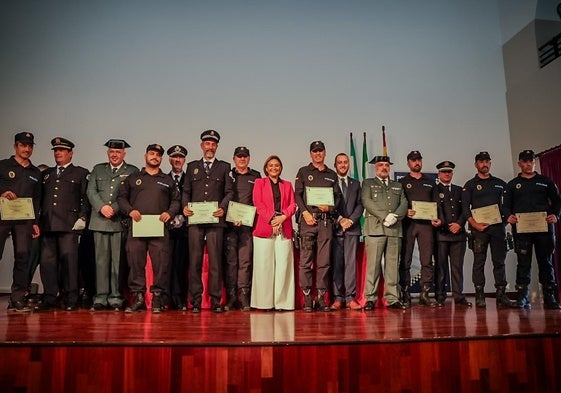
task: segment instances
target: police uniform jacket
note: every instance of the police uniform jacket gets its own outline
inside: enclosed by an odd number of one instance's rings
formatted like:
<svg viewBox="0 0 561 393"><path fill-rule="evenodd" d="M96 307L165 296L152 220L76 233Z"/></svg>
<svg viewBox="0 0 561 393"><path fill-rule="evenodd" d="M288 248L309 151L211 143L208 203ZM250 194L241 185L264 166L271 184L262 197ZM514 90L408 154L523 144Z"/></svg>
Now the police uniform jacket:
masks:
<svg viewBox="0 0 561 393"><path fill-rule="evenodd" d="M481 178L476 174L473 178L467 181L462 190L462 211L466 221L472 216L471 209L483 207L495 204L498 204L504 223L491 225L488 227L503 226L506 222L506 218L504 214L503 203L503 194L506 188L506 182L498 178L491 175L487 178Z"/></svg>
<svg viewBox="0 0 561 393"><path fill-rule="evenodd" d="M437 203L438 218L442 221L442 225L437 230L437 240L442 241L464 241L466 237L465 225L466 219L462 212L462 187L452 184L450 185L451 189L439 183L434 189L434 194L433 198ZM463 228L456 234L451 233L448 228L450 224L456 222Z"/></svg>
<svg viewBox="0 0 561 393"><path fill-rule="evenodd" d="M256 179L261 178L261 173L253 169L249 168L247 173L243 174L238 173L235 167L231 171L231 176L233 180L233 186L234 194L233 201L249 205L253 205L253 198L252 194Z"/></svg>
<svg viewBox="0 0 561 393"><path fill-rule="evenodd" d="M412 209L412 201L416 201L433 202L433 190L436 185L435 181L424 174L419 179L412 177L410 173L398 180L402 184L408 203L408 209ZM417 223L421 223L430 224L430 220L413 220ZM406 217L405 221L412 221L412 219Z"/></svg>
<svg viewBox="0 0 561 393"><path fill-rule="evenodd" d="M57 177L57 166L50 168L43 172L43 190L40 220L41 230L48 232L72 232L72 228L78 218L86 219L90 216L91 206L87 197L87 188L89 171L83 167L75 166L72 163L67 166L59 177Z"/></svg>
<svg viewBox="0 0 561 393"><path fill-rule="evenodd" d="M394 181L388 179L388 186L386 187L379 178L370 178L364 180L361 191L362 203L365 209L365 224L363 230L364 236L383 236L402 237L402 219L406 216L408 205L402 185L398 182ZM398 221L390 227L383 226L383 222L388 213L393 213L397 215Z"/></svg>
<svg viewBox="0 0 561 393"><path fill-rule="evenodd" d="M123 162L116 173L112 173L112 167L110 163L102 163L95 165L90 175L87 190L87 195L92 207L92 212L89 227L90 230L106 232L119 232L123 230L121 223L122 218L117 200L117 196L120 185L129 175L140 171L136 166ZM104 205L110 205L116 213L115 215L110 218L105 217L99 212Z"/></svg>
<svg viewBox="0 0 561 393"><path fill-rule="evenodd" d="M297 174L295 182L295 197L296 203L300 212L308 211L311 213L322 213L318 207L312 206L306 204L306 187L329 187L333 188L334 198L334 206L330 206L328 213L334 220L339 215L336 208L339 204L342 197L338 184L338 177L336 172L325 166L324 170L320 170L311 163L308 165L300 168Z"/></svg>
<svg viewBox="0 0 561 393"><path fill-rule="evenodd" d="M160 170L156 175L150 175L144 168L139 172L131 174L121 182L117 198L117 202L122 213L128 217L131 210L137 210L142 214L159 215L166 211L172 218L180 212L180 195L175 183L171 177Z"/></svg>
<svg viewBox="0 0 561 393"><path fill-rule="evenodd" d="M15 193L18 198L24 197L27 198L32 198L35 216L34 220L18 221L22 223L26 222L31 223L39 223L39 212L41 196L41 173L39 169L30 163L29 167L24 167L17 162L14 156L0 161L0 195L7 191L11 191ZM14 221L5 221L9 223Z"/></svg>
<svg viewBox="0 0 561 393"><path fill-rule="evenodd" d="M233 180L230 174L230 164L221 160L215 159L211 167L208 176L205 172L203 158L189 163L186 170L182 199L182 206L186 205L190 202L206 202L217 201L220 208L227 212L228 205L234 196L233 185ZM225 220L226 213L219 220L219 224L197 224L203 226L215 226L226 227Z"/></svg>
<svg viewBox="0 0 561 393"><path fill-rule="evenodd" d="M504 213L507 218L510 214L533 212L546 212L547 215L553 214L559 219L561 211L561 199L558 188L550 178L537 173L534 177L528 179L523 177L519 174L507 184L506 190L504 196ZM554 223L548 224L549 232L554 232Z"/></svg>

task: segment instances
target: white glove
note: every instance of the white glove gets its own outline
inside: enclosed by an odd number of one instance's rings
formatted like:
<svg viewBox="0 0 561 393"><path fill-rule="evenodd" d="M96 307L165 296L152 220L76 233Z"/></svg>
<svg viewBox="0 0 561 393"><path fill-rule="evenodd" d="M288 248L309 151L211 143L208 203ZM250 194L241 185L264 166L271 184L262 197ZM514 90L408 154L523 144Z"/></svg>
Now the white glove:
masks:
<svg viewBox="0 0 561 393"><path fill-rule="evenodd" d="M393 213L388 213L383 222L383 225L387 227L389 227L397 223L397 215Z"/></svg>
<svg viewBox="0 0 561 393"><path fill-rule="evenodd" d="M79 231L84 230L86 226L86 221L80 218L78 219L77 219L72 228L73 231Z"/></svg>
<svg viewBox="0 0 561 393"><path fill-rule="evenodd" d="M170 226L171 224L172 228L176 229L181 227L185 221L185 219L183 215L179 214L180 215L176 215L170 222Z"/></svg>

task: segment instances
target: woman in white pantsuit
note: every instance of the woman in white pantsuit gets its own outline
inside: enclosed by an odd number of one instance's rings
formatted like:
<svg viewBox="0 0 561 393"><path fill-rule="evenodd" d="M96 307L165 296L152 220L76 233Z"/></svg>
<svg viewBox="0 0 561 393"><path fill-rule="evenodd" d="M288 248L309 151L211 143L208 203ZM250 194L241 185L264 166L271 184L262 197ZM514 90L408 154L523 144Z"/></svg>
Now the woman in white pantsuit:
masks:
<svg viewBox="0 0 561 393"><path fill-rule="evenodd" d="M253 273L251 297L251 307L259 309L293 310L295 301L293 249L292 244L292 217L296 209L293 186L290 182L279 178L282 171L282 162L278 156L270 156L265 162L263 170L267 177L256 179L253 191L253 200L257 213L257 219L253 233L254 248L253 253Z"/></svg>

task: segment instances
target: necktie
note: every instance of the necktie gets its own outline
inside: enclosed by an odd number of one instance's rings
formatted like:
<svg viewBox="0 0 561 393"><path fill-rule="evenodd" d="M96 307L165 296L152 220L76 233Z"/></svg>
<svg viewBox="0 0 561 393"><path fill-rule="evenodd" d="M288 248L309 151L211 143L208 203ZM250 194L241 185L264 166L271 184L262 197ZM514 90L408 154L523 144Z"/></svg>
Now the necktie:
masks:
<svg viewBox="0 0 561 393"><path fill-rule="evenodd" d="M386 179L381 180L383 181L384 186L386 186L387 188L388 184L388 180Z"/></svg>
<svg viewBox="0 0 561 393"><path fill-rule="evenodd" d="M179 185L180 176L176 174L175 176L174 174L174 177L176 185Z"/></svg>
<svg viewBox="0 0 561 393"><path fill-rule="evenodd" d="M204 166L205 173L208 175L210 171L210 161L205 161Z"/></svg>
<svg viewBox="0 0 561 393"><path fill-rule="evenodd" d="M112 170L112 173L115 174L117 172L118 168L114 167Z"/></svg>
<svg viewBox="0 0 561 393"><path fill-rule="evenodd" d="M61 166L58 167L57 177L60 177L63 172L65 168Z"/></svg>
<svg viewBox="0 0 561 393"><path fill-rule="evenodd" d="M346 200L347 192L348 188L347 186L347 182L345 178L342 178L341 181L342 191L344 199Z"/></svg>

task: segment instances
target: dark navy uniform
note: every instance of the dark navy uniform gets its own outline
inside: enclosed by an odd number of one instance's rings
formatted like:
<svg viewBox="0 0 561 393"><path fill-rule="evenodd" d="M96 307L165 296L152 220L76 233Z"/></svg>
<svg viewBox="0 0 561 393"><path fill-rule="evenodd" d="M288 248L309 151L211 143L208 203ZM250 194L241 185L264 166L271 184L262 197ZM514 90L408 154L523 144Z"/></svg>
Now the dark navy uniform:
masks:
<svg viewBox="0 0 561 393"><path fill-rule="evenodd" d="M172 301L178 309L184 309L186 304L188 283L187 284L189 255L188 252L188 235L187 228L183 223L178 227L174 227L170 229L171 252L170 296ZM180 196L183 191L185 176L184 172L176 179L177 174L170 172L169 176L172 178L177 186Z"/></svg>
<svg viewBox="0 0 561 393"><path fill-rule="evenodd" d="M504 181L491 175L487 178L481 178L476 174L472 179L468 180L464 186L462 193L462 209L466 221L472 216L471 209L483 207L495 204L499 206L503 219L502 223L490 225L482 232L475 230L470 226L473 239L473 249L474 257L472 278L473 282L476 287L484 287L485 283L484 268L487 256L487 252L488 246L490 246L493 265L493 272L496 288L503 288L507 285L505 269L505 261L507 249L505 243L505 220L503 212L502 197L507 184Z"/></svg>
<svg viewBox="0 0 561 393"><path fill-rule="evenodd" d="M411 276L410 272L415 242L417 239L421 268L420 285L422 289L426 285L430 286L433 279L433 266L432 259L434 243L434 235L433 228L429 220L419 220L406 217L403 221L403 233L404 233L399 272L400 272L400 287L406 292L411 284ZM433 190L436 184L434 180L423 174L421 178L417 179L408 174L399 180L403 187L404 192L408 201L408 209L412 209L412 201L416 201L433 202Z"/></svg>
<svg viewBox="0 0 561 393"><path fill-rule="evenodd" d="M121 183L117 200L121 212L128 217L131 210L137 210L143 215L160 215L166 211L172 218L180 212L180 195L175 183L169 176L161 171L152 176L143 169L141 171L130 175ZM164 224L164 237L133 237L131 228L129 231L126 246L128 261L130 267L129 282L129 288L133 294L144 293L146 289L145 269L147 251L150 255L155 279L149 291L156 294L165 292L168 287L170 258L169 253L169 228Z"/></svg>
<svg viewBox="0 0 561 393"><path fill-rule="evenodd" d="M78 300L79 282L79 258L78 251L80 233L72 229L79 218L85 220L90 215L91 207L86 193L89 173L87 169L69 164L59 175L57 167L48 168L43 174L43 192L40 221L42 240L42 250L40 266L41 277L44 287L44 295L43 302L49 306L53 306L60 288L59 281L59 269L62 283L64 305L69 310L74 309Z"/></svg>
<svg viewBox="0 0 561 393"><path fill-rule="evenodd" d="M295 199L299 210L298 221L301 241L300 250L299 283L302 290L306 291L312 289L313 281L312 265L314 261L314 250L315 248L316 289L323 294L329 287L328 277L330 264L330 252L333 235L334 224L339 215L335 207L340 204L341 192L338 185L338 178L336 172L326 166L322 172L311 163L299 169L295 182ZM329 187L333 189L335 206L330 206L328 212L324 213L317 207L306 204L306 187ZM316 225L311 226L306 223L301 214L305 211L310 212L317 221Z"/></svg>
<svg viewBox="0 0 561 393"><path fill-rule="evenodd" d="M38 168L30 163L26 168L18 163L13 155L12 157L0 161L0 196L7 191L12 191L19 198L32 198L35 219L23 220L0 220L0 258L2 257L6 240L11 234L12 238L14 253L13 278L11 289L11 303L22 302L28 286L28 267L29 253L31 249L33 231L32 226L38 223L41 192L41 174ZM15 139L18 143L18 135L22 136L19 141L33 144L33 137L31 133L19 133Z"/></svg>
<svg viewBox="0 0 561 393"><path fill-rule="evenodd" d="M225 235L225 245L224 256L225 260L224 271L224 280L229 299L236 298L237 290L247 289L251 289L252 269L253 247L252 227L244 226L235 226L229 222ZM243 174L238 173L233 167L230 174L233 180L233 187L234 195L232 201L248 205L253 205L253 198L252 196L255 180L262 176L258 171L249 168L248 172Z"/></svg>

